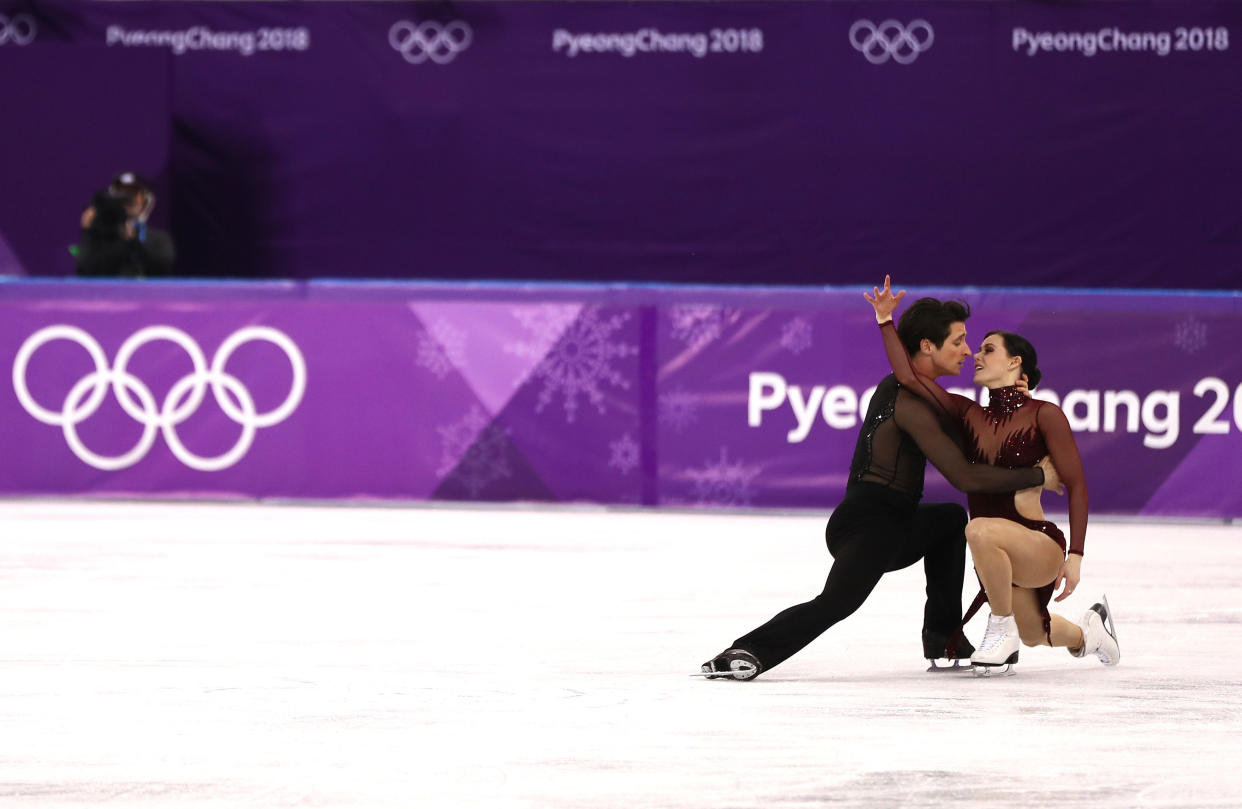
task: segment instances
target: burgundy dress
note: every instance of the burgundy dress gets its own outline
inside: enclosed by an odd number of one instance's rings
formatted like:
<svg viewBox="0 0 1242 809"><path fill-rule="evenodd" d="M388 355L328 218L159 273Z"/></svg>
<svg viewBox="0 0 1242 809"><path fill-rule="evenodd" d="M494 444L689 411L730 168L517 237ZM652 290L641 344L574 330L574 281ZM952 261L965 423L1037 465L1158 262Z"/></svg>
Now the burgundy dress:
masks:
<svg viewBox="0 0 1242 809"><path fill-rule="evenodd" d="M1070 527L1069 553L1083 555L1088 507L1088 492L1076 443L1063 412L1050 402L1029 398L1012 386L991 390L989 404L985 407L966 397L948 393L936 381L916 373L894 327L890 321L880 327L886 352L898 381L942 414L960 420L964 437L964 453L970 461L1011 468L1032 467L1046 454L1050 457L1067 492ZM1005 518L1046 535L1065 552L1067 547L1064 535L1054 523L1024 518L1016 509L1013 492L1001 493L972 493L967 496L972 518L985 517ZM1049 625L1048 606L1055 579L1036 590L1047 631ZM967 620L978 605L978 601L967 614Z"/></svg>

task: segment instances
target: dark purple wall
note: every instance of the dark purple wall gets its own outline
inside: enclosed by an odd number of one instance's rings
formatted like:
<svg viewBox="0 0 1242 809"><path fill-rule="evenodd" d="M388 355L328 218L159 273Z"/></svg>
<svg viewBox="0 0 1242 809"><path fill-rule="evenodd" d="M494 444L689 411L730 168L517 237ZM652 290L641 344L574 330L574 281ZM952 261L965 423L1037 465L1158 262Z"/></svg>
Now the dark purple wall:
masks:
<svg viewBox="0 0 1242 809"><path fill-rule="evenodd" d="M155 184L158 203L151 222L166 228L169 208L163 202L172 197L168 174L171 125L170 108L170 54L158 51L121 51L53 44L19 48L11 40L0 47L0 148L5 156L0 161L0 274L63 275L73 273L73 258L68 248L78 241L81 215L93 195L121 171L139 171Z"/></svg>
<svg viewBox="0 0 1242 809"><path fill-rule="evenodd" d="M1237 77L1242 74L1242 3L1200 1L1076 3L990 2L331 3L0 2L9 19L25 13L37 31L32 44L0 43L0 69L7 76L38 51L70 72L97 71L110 88L134 86L98 59L167 58L171 116L165 199L187 274L216 276L559 279L772 284L869 283L889 269L913 284L1233 288L1242 257L1242 109L1237 102ZM63 236L49 242L48 224L69 218L93 181L64 176L48 193L58 205L4 207L0 234L30 275L64 275ZM0 148L44 167L91 147L100 166L127 162L107 144L44 139L44 120L37 115L0 127ZM41 70L31 79L67 128L82 128L81 99ZM132 129L145 144L165 137L142 87Z"/></svg>

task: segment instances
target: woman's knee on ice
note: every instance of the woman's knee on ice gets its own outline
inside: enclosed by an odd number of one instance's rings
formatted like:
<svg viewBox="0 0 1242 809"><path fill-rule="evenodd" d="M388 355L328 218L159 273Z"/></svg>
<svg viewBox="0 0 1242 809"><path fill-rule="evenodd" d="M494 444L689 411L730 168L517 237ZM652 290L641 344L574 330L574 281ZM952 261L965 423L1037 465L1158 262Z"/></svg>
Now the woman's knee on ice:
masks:
<svg viewBox="0 0 1242 809"><path fill-rule="evenodd" d="M1023 644L1030 647L1048 645L1048 638L1043 623L1042 616L1037 616L1033 619L1019 615L1015 615L1018 625L1020 639Z"/></svg>

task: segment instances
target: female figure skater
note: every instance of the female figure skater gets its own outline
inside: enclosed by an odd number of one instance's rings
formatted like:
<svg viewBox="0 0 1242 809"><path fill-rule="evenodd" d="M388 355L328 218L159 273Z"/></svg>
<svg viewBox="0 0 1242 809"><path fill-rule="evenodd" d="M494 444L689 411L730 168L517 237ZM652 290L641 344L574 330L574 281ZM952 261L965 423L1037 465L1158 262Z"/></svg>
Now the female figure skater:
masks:
<svg viewBox="0 0 1242 809"><path fill-rule="evenodd" d="M1057 602L1069 596L1079 584L1087 518L1088 493L1076 444L1064 413L1052 403L1028 397L1015 386L1023 375L1033 390L1041 379L1035 350L1027 340L1013 333L989 331L975 357L974 384L987 387L991 395L986 408L963 396L949 394L934 379L919 375L909 360L921 347L904 347L892 323L892 314L905 293L892 294L890 278L886 276L883 289L873 288L874 297L864 294L875 310L889 360L898 381L944 416L960 421L970 461L1013 468L1034 466L1045 455L1050 456L1069 497L1070 540L1067 551L1065 536L1056 525L1044 519L1038 488L1014 494L970 493L968 499L971 516L965 535L991 610L984 638L971 660L977 674L989 674L999 665L1007 675L1017 661L1019 644L1061 646L1077 657L1093 653L1106 665L1115 665L1121 657L1106 599L1087 610L1080 625L1048 612L1047 606L1058 584L1065 583Z"/></svg>

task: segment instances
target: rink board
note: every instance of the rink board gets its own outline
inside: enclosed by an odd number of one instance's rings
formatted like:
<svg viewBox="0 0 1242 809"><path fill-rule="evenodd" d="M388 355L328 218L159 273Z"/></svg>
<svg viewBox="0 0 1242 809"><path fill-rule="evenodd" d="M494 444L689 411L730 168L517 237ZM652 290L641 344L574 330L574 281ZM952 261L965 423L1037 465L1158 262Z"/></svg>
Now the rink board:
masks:
<svg viewBox="0 0 1242 809"><path fill-rule="evenodd" d="M0 285L0 357L10 378L0 391L0 494L580 503L688 507L830 508L843 492L858 425L872 387L888 372L872 313L857 288L734 288L338 282L170 283L15 281ZM1231 348L1242 342L1242 294L921 288L909 293L964 298L976 311L968 325L972 347L993 327L1019 332L1036 344L1045 381L1037 393L1060 402L1075 430L1087 475L1093 513L1218 517L1242 516L1242 488L1236 484L1242 452L1242 358ZM928 498L958 498L934 472L929 475ZM966 375L953 380L974 397Z"/></svg>

